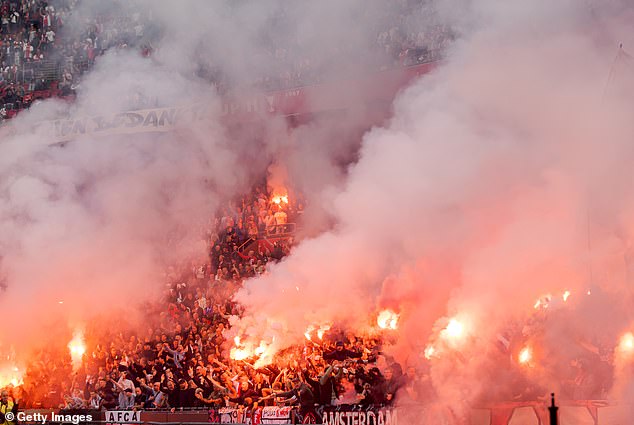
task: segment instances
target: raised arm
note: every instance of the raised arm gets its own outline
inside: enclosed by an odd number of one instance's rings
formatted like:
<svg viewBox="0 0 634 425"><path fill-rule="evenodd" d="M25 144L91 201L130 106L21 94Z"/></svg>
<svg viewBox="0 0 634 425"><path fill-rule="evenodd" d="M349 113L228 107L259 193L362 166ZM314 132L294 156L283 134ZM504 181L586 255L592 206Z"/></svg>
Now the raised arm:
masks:
<svg viewBox="0 0 634 425"><path fill-rule="evenodd" d="M330 377L332 373L333 367L332 365L329 365L326 369L323 375L320 379L319 382L321 385L325 385Z"/></svg>

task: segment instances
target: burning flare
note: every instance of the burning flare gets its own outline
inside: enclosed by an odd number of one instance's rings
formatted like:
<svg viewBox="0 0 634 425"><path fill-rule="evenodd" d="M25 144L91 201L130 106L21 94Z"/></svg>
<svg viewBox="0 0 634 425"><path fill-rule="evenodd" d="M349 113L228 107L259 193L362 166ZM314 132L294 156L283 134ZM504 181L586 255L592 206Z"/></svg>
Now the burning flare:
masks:
<svg viewBox="0 0 634 425"><path fill-rule="evenodd" d="M452 339L458 339L462 337L464 333L464 326L461 322L454 318L452 318L449 322L447 326L444 330L445 331L445 335Z"/></svg>
<svg viewBox="0 0 634 425"><path fill-rule="evenodd" d="M254 353L256 356L260 356L266 352L267 347L263 340L256 349L255 347Z"/></svg>
<svg viewBox="0 0 634 425"><path fill-rule="evenodd" d="M240 336L235 336L234 341L235 347L230 350L230 358L234 360L244 360L248 358L253 356L253 352L245 347L241 342Z"/></svg>
<svg viewBox="0 0 634 425"><path fill-rule="evenodd" d="M539 298L534 305L534 309L546 309L548 308L550 304L552 299L552 295L550 293ZM567 295L564 300L567 299Z"/></svg>
<svg viewBox="0 0 634 425"><path fill-rule="evenodd" d="M526 345L519 353L518 357L518 361L519 363L524 365L529 363L532 359L532 349Z"/></svg>
<svg viewBox="0 0 634 425"><path fill-rule="evenodd" d="M242 348L238 348L236 347L231 349L230 353L230 357L234 360L241 361L239 360L244 360L252 356L248 349Z"/></svg>
<svg viewBox="0 0 634 425"><path fill-rule="evenodd" d="M69 342L68 347L71 357L74 369L78 369L82 362L83 356L86 351L85 343L83 337L83 332L77 330L74 334L73 339Z"/></svg>
<svg viewBox="0 0 634 425"><path fill-rule="evenodd" d="M429 360L435 355L436 351L435 347L433 345L429 345L425 348L424 353L424 355L427 360Z"/></svg>
<svg viewBox="0 0 634 425"><path fill-rule="evenodd" d="M450 319L445 328L440 331L440 338L445 341L447 345L455 349L465 341L463 341L467 334L467 329L464 321L458 319L455 317Z"/></svg>
<svg viewBox="0 0 634 425"><path fill-rule="evenodd" d="M273 353L271 349L271 344L268 344L264 341L260 341L257 346L251 343L242 343L240 336L235 336L234 341L235 347L231 348L230 353L230 358L234 360L239 361L253 358L257 358L255 365L263 366L271 362Z"/></svg>
<svg viewBox="0 0 634 425"><path fill-rule="evenodd" d="M563 293L562 297L564 302L566 302L568 299L571 293L569 293L571 292L567 290Z"/></svg>
<svg viewBox="0 0 634 425"><path fill-rule="evenodd" d="M317 331L317 333L318 339L322 340L325 334L331 327L331 325L321 325Z"/></svg>
<svg viewBox="0 0 634 425"><path fill-rule="evenodd" d="M398 329L398 325L399 315L391 310L387 309L380 312L377 318L377 325L382 329L389 329L394 330Z"/></svg>
<svg viewBox="0 0 634 425"><path fill-rule="evenodd" d="M311 325L309 326L304 334L305 338L309 341L312 341L312 334L316 329L317 331L317 336L319 340L322 340L325 334L329 329L330 331L331 325L329 324L325 324L318 327Z"/></svg>
<svg viewBox="0 0 634 425"><path fill-rule="evenodd" d="M634 351L634 334L631 332L627 332L620 338L619 345L618 347L620 352L624 354L632 354Z"/></svg>
<svg viewBox="0 0 634 425"><path fill-rule="evenodd" d="M281 193L283 194L278 193L273 195L271 199L271 202L276 204L279 205L283 204L287 204L289 203L288 194L285 192Z"/></svg>
<svg viewBox="0 0 634 425"><path fill-rule="evenodd" d="M313 326L309 326L304 334L305 338L309 341L312 341L312 332L313 332L315 328Z"/></svg>

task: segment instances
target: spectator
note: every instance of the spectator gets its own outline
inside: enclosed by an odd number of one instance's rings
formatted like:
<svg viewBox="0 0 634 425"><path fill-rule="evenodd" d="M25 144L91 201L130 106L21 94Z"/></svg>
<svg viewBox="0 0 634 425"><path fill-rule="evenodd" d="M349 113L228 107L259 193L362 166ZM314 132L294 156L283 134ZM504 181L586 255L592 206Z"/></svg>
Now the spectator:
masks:
<svg viewBox="0 0 634 425"><path fill-rule="evenodd" d="M70 410L76 410L84 408L85 406L84 400L82 399L80 389L73 390L72 396L65 397L65 404L64 408Z"/></svg>
<svg viewBox="0 0 634 425"><path fill-rule="evenodd" d="M297 404L301 407L302 411L306 411L314 408L315 400L313 393L310 387L297 376L292 379L293 388L288 391L278 392L274 392L275 396L282 399L287 399L282 402L290 404L290 405Z"/></svg>
<svg viewBox="0 0 634 425"><path fill-rule="evenodd" d="M135 406L135 396L133 391L131 388L127 388L122 392L120 393L118 406L117 408L121 410L132 410Z"/></svg>
<svg viewBox="0 0 634 425"><path fill-rule="evenodd" d="M345 348L343 341L338 341L335 346L335 350L325 353L324 354L324 359L332 360L343 361L349 358L361 358L361 353L354 352Z"/></svg>
<svg viewBox="0 0 634 425"><path fill-rule="evenodd" d="M10 412L17 416L18 410L18 401L9 396L9 391L3 388L0 392L0 412L3 421L6 414Z"/></svg>
<svg viewBox="0 0 634 425"><path fill-rule="evenodd" d="M78 8L76 1L49 0L21 0L4 7L0 17L0 36L7 41L4 69L13 66L11 80L17 81L16 76L20 75L31 91L48 91L47 95L70 96L82 73L90 69L98 56L111 49L134 49L144 56L152 55L153 45L163 37L152 22L151 11L142 10L131 14L111 7L109 15L84 15L85 10ZM369 51L384 52L386 60L361 61L363 67L378 65L379 70L392 66L413 65L437 58L438 50L443 49L453 37L450 29L435 22L435 14L424 1L415 0L411 2L391 4L390 11L378 25L376 39L368 42ZM288 39L270 40L262 52L280 66L261 75L254 75L251 81L236 81L235 84L253 85L266 90L286 88L320 82L318 71L320 64L306 54L307 50L292 42ZM197 75L215 85L220 94L226 91L228 82L222 69L199 63ZM345 40L329 55L335 62L348 60L354 47L346 45ZM44 78L36 72L24 72L36 62L38 69L57 69ZM64 70L53 58L63 57L74 82L69 85ZM75 17L74 22L83 22L83 27L68 31L65 24L71 14ZM291 22L284 22L289 18L282 14L272 21L283 27L292 27ZM138 98L133 108L149 107L150 101ZM279 225L284 223L284 211L275 211L274 215ZM49 83L59 82L59 90Z"/></svg>
<svg viewBox="0 0 634 425"><path fill-rule="evenodd" d="M134 409L137 410L141 410L148 407L147 404L148 399L147 395L142 387L135 387L134 404Z"/></svg>
<svg viewBox="0 0 634 425"><path fill-rule="evenodd" d="M205 234L209 241L209 260L205 263L189 263L181 268L171 267L166 272L168 284L162 300L149 308L158 312L161 318L155 326L145 332L123 336L102 329L103 334L93 335L91 339L107 343L94 346L84 365L87 374L84 391L86 398L82 403L92 408L111 409L175 409L212 406L221 407L227 406L250 407L256 404L295 404L305 408L336 403L355 402L365 405L392 403L398 391L410 391L408 385L416 387L416 373L408 371L407 378L396 364L386 369L384 378L376 366L380 342L373 338L347 337L348 349L342 339L340 331L333 329L319 342L308 341L306 347L291 347L283 358L298 359L288 362L281 370L274 365L259 369L245 360L237 361L228 357L227 334L233 317L241 314L240 307L231 299L243 279L264 270L267 264L283 257L288 252L289 236L281 236L270 252L253 247L246 255L230 246L236 233L233 223L268 210L267 193L264 188L259 188L221 213L225 219L211 220L210 228ZM24 380L32 389L33 404L52 406L62 393L78 394L68 363L50 364L30 369ZM78 406L80 401L66 399L66 407L71 408ZM295 207L291 201L286 211L292 211ZM55 376L50 376L49 370L58 370ZM44 353L40 357L58 358ZM230 275L227 268L239 272Z"/></svg>

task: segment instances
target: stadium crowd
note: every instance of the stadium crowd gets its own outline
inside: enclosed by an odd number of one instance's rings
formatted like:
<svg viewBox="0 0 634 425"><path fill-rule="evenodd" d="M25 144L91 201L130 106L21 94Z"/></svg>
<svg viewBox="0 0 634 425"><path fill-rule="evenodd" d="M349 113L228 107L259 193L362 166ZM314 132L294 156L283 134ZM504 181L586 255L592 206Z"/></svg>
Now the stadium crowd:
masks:
<svg viewBox="0 0 634 425"><path fill-rule="evenodd" d="M144 30L148 32L140 14L113 14L112 10L92 16L82 15L81 1L77 0L2 0L0 8L0 19L2 23L0 30L0 118L12 117L18 111L28 107L33 101L54 96L66 97L73 95L82 74L93 65L96 57L111 49L137 48L142 55L149 55L150 47L145 43ZM70 29L68 22L74 22Z"/></svg>
<svg viewBox="0 0 634 425"><path fill-rule="evenodd" d="M1 0L0 8L0 120L14 116L20 110L29 107L35 100L56 96L72 98L84 72L91 67L99 56L110 50L133 49L146 57L152 53L154 45L158 45L162 34L160 27L155 23L150 10L140 10L132 14L117 1L112 2L110 7L82 7L81 0ZM373 69L384 69L400 65L410 65L435 59L437 55L453 38L452 32L446 26L435 23L433 10L426 6L426 0L389 2L384 13L384 17L375 29L376 38L368 41L367 50L375 54L364 53L363 65ZM200 64L197 75L208 80L222 92L237 84L254 86L264 90L274 90L322 82L324 73L321 64L310 55L311 49L305 48L291 37L272 38L262 46L261 54L277 65L265 75L252 75L252 81L230 81L222 69ZM362 48L342 43L328 57L345 61L355 57ZM291 22L283 22L287 17L281 14L272 18L273 25L291 26Z"/></svg>
<svg viewBox="0 0 634 425"><path fill-rule="evenodd" d="M165 274L166 285L162 298L146 306L148 324L145 331L134 331L124 334L102 329L86 333L87 349L79 367L73 365L66 347L42 347L23 376L24 384L10 389L20 408L57 407L68 410L85 409L156 409L167 410L221 407L244 407L292 405L304 410L322 406L347 404L390 406L398 396L399 403L425 404L435 400L435 392L429 374L429 363L401 364L384 352L385 341L382 333L360 336L336 325L307 335L305 342L277 353L270 365L256 366L257 356L231 356L235 341L230 340L232 319L241 316L242 308L232 298L246 279L266 272L267 264L281 260L292 247L294 234L288 226L301 223L303 209L301 196L293 198L274 196L262 185L256 187L249 195L226 205L209 224L204 236L208 243L208 260L202 264L194 262L180 267L169 267ZM565 397L582 399L601 398L611 383L602 378L610 368L605 357L586 357L562 366L569 369L569 377L561 389ZM521 338L523 330L509 329L491 355L501 371L513 371L512 345ZM504 400L534 400L546 394L546 389L534 387L520 372L514 374L511 393L491 395ZM540 326L537 320L532 326L535 330Z"/></svg>
<svg viewBox="0 0 634 425"><path fill-rule="evenodd" d="M334 327L318 338L317 334L306 340L305 345L292 347L278 354L272 364L255 368L252 358L237 359L230 356L231 341L226 340L232 316L241 316L241 307L231 299L245 278L265 273L267 264L283 259L293 243L293 236L285 226L301 222L302 207L301 198L284 201L274 197L261 186L237 202L231 202L213 220L205 236L209 244L209 260L204 264L192 264L181 269L170 267L166 274L167 285L162 300L147 306L148 317L159 317L158 321L143 333L115 334L102 329L98 336L87 334L88 348L79 369L73 367L68 353L63 346L59 351L47 346L37 353L23 378L24 384L11 390L20 407L59 407L65 409L174 409L233 406L299 405L303 407L338 404L390 405L400 390L413 401L430 400L432 392L428 378L412 368L406 369L381 353L382 343L378 337L360 337ZM101 342L90 346L93 339Z"/></svg>
<svg viewBox="0 0 634 425"><path fill-rule="evenodd" d="M74 375L65 348L44 347L25 375L25 384L15 389L14 397L22 406L115 407L175 408L225 404L246 405L313 401L324 405L340 400L370 404L391 403L397 388L408 387L413 399L427 390L410 371L408 379L398 364L382 374L377 366L380 342L346 335L333 329L322 342L307 341L306 346L286 354L298 360L256 370L245 361L234 361L228 357L223 334L230 317L240 313L239 307L229 300L244 279L265 273L267 263L279 260L289 253L294 226L301 221L302 203L298 201L271 203L269 194L263 187L255 189L250 198L230 205L215 218L207 235L210 256L207 263L168 273L169 286L161 303L152 307L162 322L144 336L109 335L109 344L96 346L87 358L80 373ZM85 15L79 0L0 0L0 121L30 106L35 100L55 96L72 96L84 72L92 66L99 56L112 49L134 49L144 56L150 55L161 34L146 11L135 13L117 13L116 8L108 8ZM430 23L412 11L426 13L423 0L394 2L385 12L385 19L376 27L376 38L367 44L382 60L368 64L377 69L428 61L432 53L442 49L449 40L447 28ZM239 82L270 90L321 82L322 70L295 39L275 39L262 49L279 66L269 75L253 76L253 81ZM201 67L197 75L206 78L221 91L227 90L229 83L220 70ZM353 56L352 46L341 45L334 56ZM291 394L298 380L304 385L294 400ZM251 243L267 235L275 242ZM278 16L275 21L280 25L285 16Z"/></svg>

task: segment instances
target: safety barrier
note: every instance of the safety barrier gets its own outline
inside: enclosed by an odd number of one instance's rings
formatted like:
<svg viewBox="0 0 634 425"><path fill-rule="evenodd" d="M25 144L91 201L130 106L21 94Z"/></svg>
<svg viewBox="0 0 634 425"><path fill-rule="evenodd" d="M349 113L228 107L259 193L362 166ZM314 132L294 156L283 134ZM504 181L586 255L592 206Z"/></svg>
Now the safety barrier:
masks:
<svg viewBox="0 0 634 425"><path fill-rule="evenodd" d="M243 253L248 253L251 249L260 250L272 250L274 247L273 243L280 241L285 241L294 235L297 229L297 223L287 223L278 225L270 226L264 231L258 232L257 236L252 236L250 237L238 247L238 252Z"/></svg>
<svg viewBox="0 0 634 425"><path fill-rule="evenodd" d="M633 406L627 405L618 405L602 400L564 400L559 402L559 425L613 425L634 423L632 416L634 412ZM545 425L549 423L547 404L539 402L518 402L516 403L498 403L471 409L470 425Z"/></svg>
<svg viewBox="0 0 634 425"><path fill-rule="evenodd" d="M247 408L220 408L171 411L148 410L136 411L94 411L88 410L54 411L59 414L91 415L91 421L80 421L85 424L112 424L117 423L159 425L206 425L213 424L224 425L313 424L336 425L406 425L413 423L436 425L465 425L464 419L460 420L450 405L429 404L431 405L408 405L395 408L389 407L353 405L323 406L307 409L286 406ZM514 402L512 403L496 403L472 408L466 422L470 425L549 425L548 407L546 402ZM559 425L620 425L633 423L634 405L616 405L600 400L559 401ZM51 415L52 410L24 410L26 415L38 412L42 414ZM22 420L26 424L43 422ZM56 425L55 421L49 420L45 423Z"/></svg>

